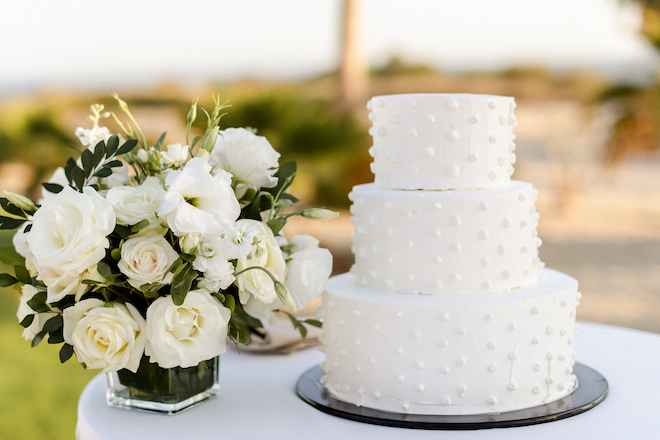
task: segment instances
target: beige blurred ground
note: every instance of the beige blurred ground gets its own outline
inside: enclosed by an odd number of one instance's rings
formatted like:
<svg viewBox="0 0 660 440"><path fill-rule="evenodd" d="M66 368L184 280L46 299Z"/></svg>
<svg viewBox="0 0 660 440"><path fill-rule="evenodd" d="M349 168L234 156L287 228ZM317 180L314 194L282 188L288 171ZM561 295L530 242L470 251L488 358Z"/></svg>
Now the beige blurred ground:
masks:
<svg viewBox="0 0 660 440"><path fill-rule="evenodd" d="M539 191L537 206L540 213L539 234L542 239L541 258L549 267L562 271L578 279L583 297L578 312L579 319L636 328L660 333L660 155L656 154L629 158L613 168L605 167L602 160L603 144L607 139L613 116L608 110L586 108L572 101L519 101L516 113L518 117L516 179L532 182ZM318 237L335 255L335 273L346 271L352 263L350 248L351 226L349 222L350 214L344 211L339 218L322 223L293 219L284 233L310 233Z"/></svg>

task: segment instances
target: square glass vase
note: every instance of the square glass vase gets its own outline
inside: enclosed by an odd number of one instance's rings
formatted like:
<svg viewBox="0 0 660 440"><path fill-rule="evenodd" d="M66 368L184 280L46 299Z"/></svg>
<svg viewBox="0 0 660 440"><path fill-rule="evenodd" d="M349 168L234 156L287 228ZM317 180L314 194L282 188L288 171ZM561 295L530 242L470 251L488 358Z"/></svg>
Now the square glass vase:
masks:
<svg viewBox="0 0 660 440"><path fill-rule="evenodd" d="M219 380L220 362L219 356L205 361L196 366L187 368L177 367L165 369L154 363L150 363L147 356L143 356L136 373L123 369L116 372L106 373L106 400L108 405L126 409L131 409L170 414L175 414L202 402L218 394L220 390Z"/></svg>

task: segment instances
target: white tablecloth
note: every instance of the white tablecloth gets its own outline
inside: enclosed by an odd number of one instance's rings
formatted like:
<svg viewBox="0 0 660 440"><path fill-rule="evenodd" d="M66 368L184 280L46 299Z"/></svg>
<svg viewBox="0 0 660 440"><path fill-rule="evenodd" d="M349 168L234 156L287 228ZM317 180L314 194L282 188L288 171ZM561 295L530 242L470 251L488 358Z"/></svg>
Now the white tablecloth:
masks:
<svg viewBox="0 0 660 440"><path fill-rule="evenodd" d="M265 355L230 352L221 357L221 392L219 396L188 411L172 416L153 414L108 407L105 402L105 385L103 375L98 375L86 386L79 400L77 432L77 440L135 440L156 439L160 440L207 439L365 439L376 438L380 440L408 438L421 439L504 439L508 440L573 439L660 439L660 335L611 326L583 323L575 343L578 361L595 369L604 375L609 382L610 390L608 398L596 408L577 416L555 422L519 428L493 429L474 431L425 431L370 425L334 417L316 410L297 397L295 387L298 377L306 370L323 359L323 354L314 348L291 355Z"/></svg>

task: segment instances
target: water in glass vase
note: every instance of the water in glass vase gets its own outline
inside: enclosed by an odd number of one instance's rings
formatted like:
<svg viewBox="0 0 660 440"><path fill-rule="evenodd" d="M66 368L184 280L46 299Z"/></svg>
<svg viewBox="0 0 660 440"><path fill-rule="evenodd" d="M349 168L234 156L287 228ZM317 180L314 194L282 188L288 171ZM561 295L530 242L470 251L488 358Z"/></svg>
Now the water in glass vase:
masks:
<svg viewBox="0 0 660 440"><path fill-rule="evenodd" d="M147 356L143 356L136 374L125 369L106 374L106 400L109 405L122 408L143 410L170 414L174 414L191 407L219 393L219 376L220 364L219 357L204 361L193 367L184 368L178 367L166 369L160 367L154 363L150 363Z"/></svg>

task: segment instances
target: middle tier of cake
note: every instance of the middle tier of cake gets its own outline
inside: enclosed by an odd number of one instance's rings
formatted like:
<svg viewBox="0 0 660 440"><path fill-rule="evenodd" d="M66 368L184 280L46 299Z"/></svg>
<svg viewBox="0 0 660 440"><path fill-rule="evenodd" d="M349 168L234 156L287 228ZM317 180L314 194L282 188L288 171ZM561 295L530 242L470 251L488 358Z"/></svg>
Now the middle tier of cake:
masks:
<svg viewBox="0 0 660 440"><path fill-rule="evenodd" d="M348 197L353 201L351 221L355 227L352 250L356 260L351 271L358 285L386 291L440 295L455 295L500 292L534 284L539 281L539 271L543 266L538 257L538 247L542 242L537 236L538 215L535 209L536 190L527 182L512 181L507 185L493 189L450 191L395 190L380 188L373 184L357 185Z"/></svg>

